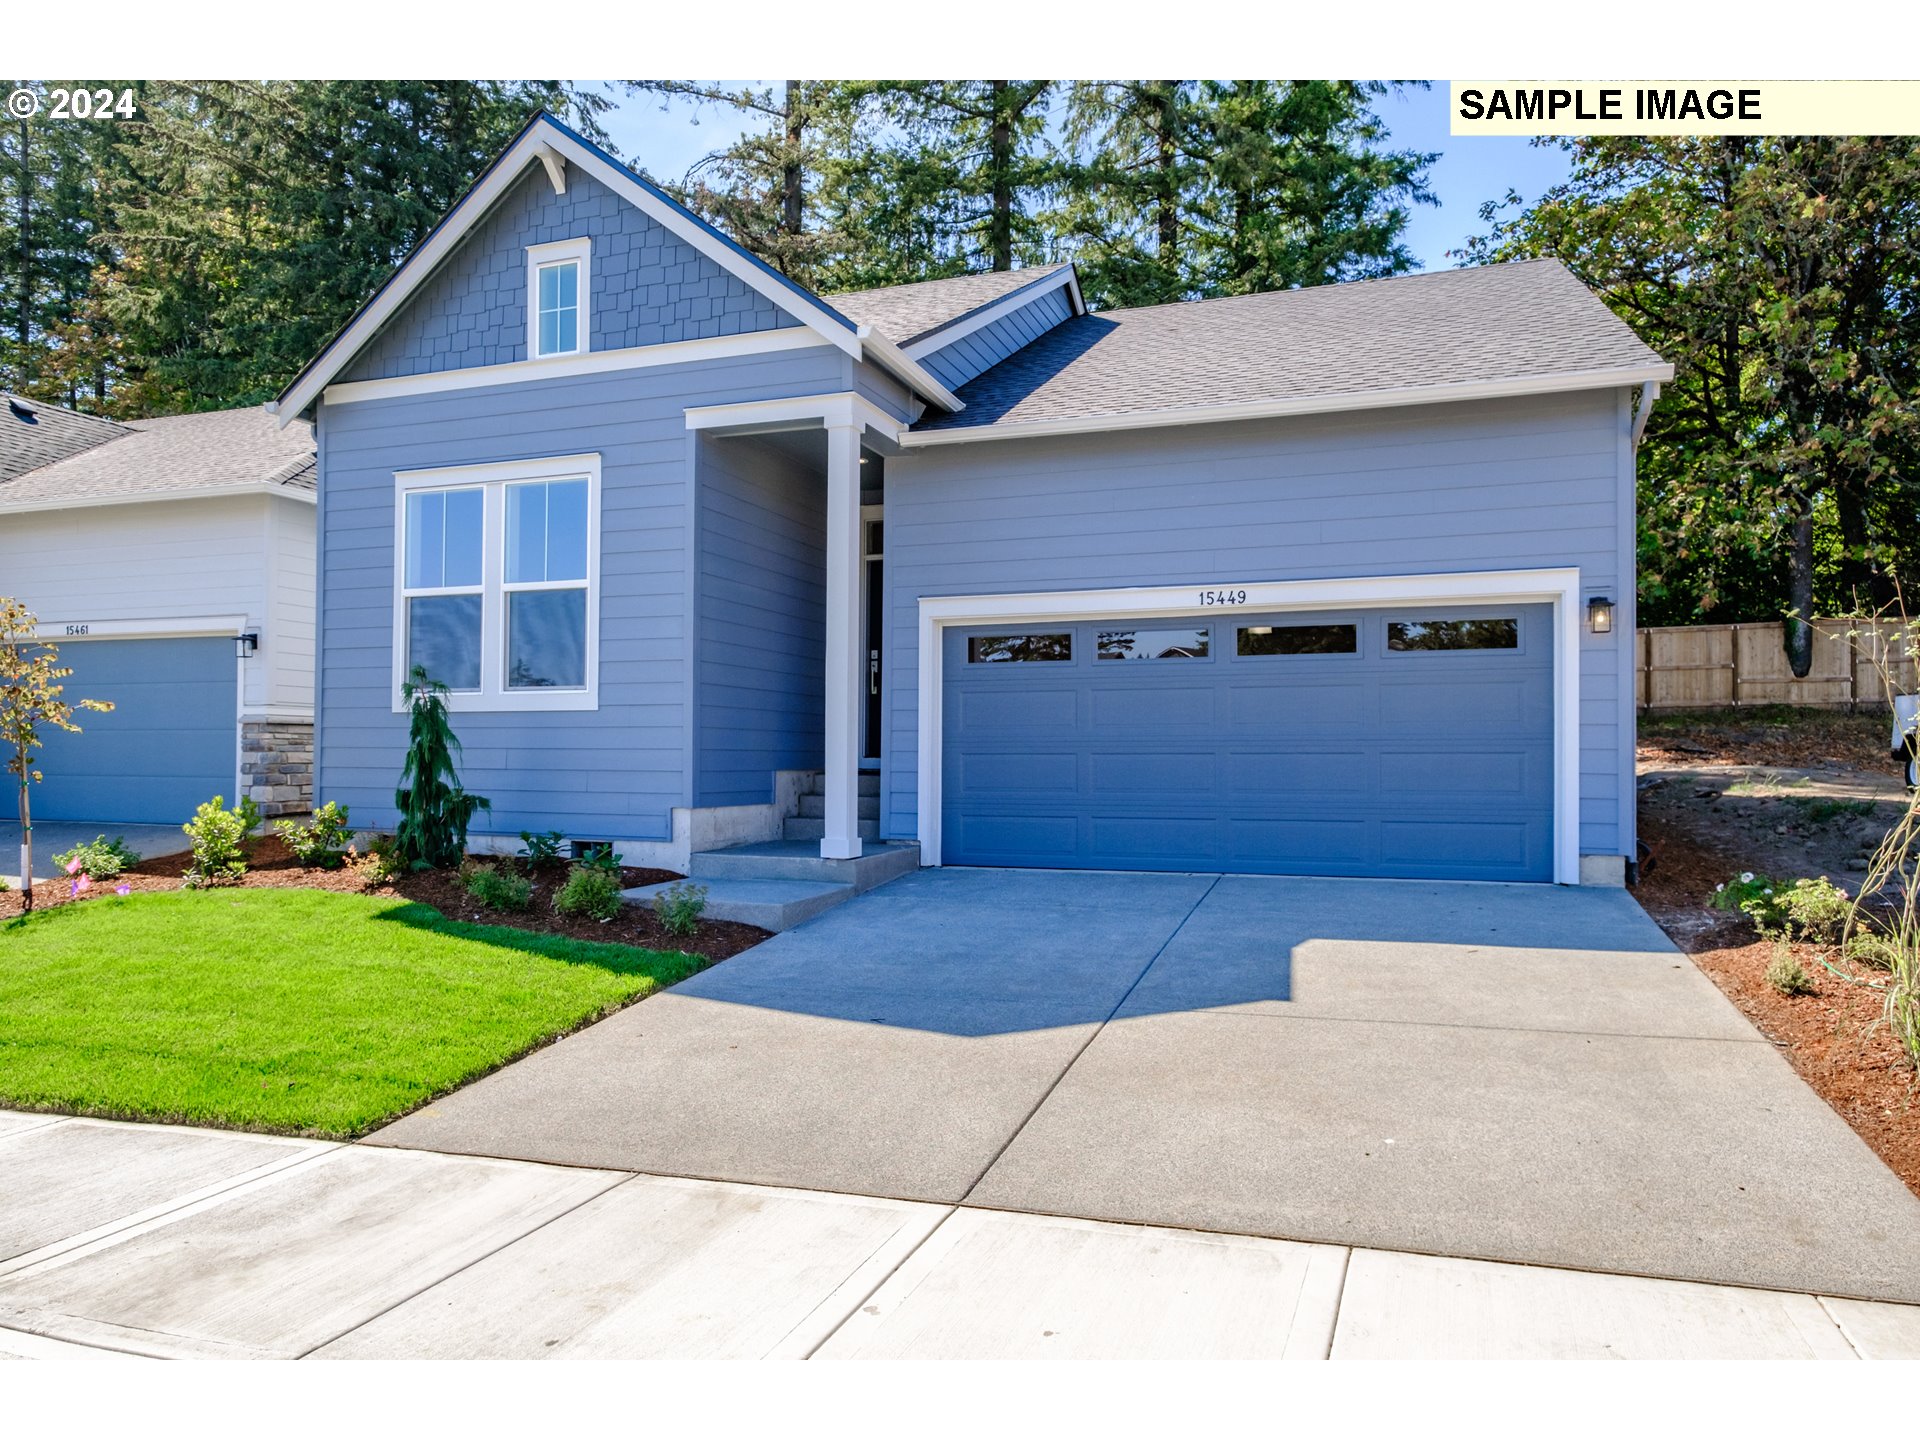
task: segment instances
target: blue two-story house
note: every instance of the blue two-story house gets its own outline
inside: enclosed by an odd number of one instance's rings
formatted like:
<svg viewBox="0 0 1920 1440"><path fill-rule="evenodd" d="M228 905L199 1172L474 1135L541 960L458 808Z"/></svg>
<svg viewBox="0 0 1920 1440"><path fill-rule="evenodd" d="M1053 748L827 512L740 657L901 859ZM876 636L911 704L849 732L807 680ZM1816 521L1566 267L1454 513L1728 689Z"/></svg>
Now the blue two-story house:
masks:
<svg viewBox="0 0 1920 1440"><path fill-rule="evenodd" d="M1638 432L1669 368L1557 263L1545 261L1091 314L1068 265L820 297L786 279L548 115L535 119L274 407L313 420L318 443L319 581L315 794L387 826L406 725L400 685L416 664L450 687L468 787L492 798L478 844L508 846L523 828L615 845L629 862L827 894L919 863L1619 883L1633 854L1634 467Z"/></svg>

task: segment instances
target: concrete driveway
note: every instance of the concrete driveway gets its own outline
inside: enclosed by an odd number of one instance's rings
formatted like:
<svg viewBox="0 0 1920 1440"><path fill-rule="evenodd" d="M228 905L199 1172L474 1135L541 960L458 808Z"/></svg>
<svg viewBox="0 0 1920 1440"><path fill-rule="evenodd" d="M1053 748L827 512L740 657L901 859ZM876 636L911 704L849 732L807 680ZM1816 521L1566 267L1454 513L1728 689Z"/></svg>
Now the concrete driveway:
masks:
<svg viewBox="0 0 1920 1440"><path fill-rule="evenodd" d="M386 1128L371 1143L1282 1238L1889 1299L1920 1300L1920 1203L1623 893L1546 887L952 869L917 873L852 902Z"/></svg>
<svg viewBox="0 0 1920 1440"><path fill-rule="evenodd" d="M52 856L103 835L109 838L120 837L144 859L186 851L190 843L179 825L121 824L110 822L36 821L34 825L34 867L37 879L44 880L57 874ZM17 820L0 821L0 877L13 885L19 884L19 858L22 830Z"/></svg>

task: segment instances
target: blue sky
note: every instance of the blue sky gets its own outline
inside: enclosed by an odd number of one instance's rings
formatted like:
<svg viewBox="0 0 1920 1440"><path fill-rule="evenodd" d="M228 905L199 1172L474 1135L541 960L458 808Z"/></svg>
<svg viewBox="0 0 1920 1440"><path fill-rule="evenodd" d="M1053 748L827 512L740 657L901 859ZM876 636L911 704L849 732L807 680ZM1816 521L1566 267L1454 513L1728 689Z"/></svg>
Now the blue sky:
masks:
<svg viewBox="0 0 1920 1440"><path fill-rule="evenodd" d="M1393 147L1441 152L1430 173L1430 187L1441 204L1416 207L1405 239L1425 269L1448 268L1457 263L1446 255L1479 231L1478 206L1513 189L1531 201L1566 174L1566 155L1557 148L1538 148L1518 137L1454 137L1449 134L1446 82L1435 82L1431 90L1409 90L1382 100L1379 113L1391 129ZM695 161L738 135L743 127L731 111L715 106L696 107L677 101L663 113L658 98L623 97L604 122L624 158L661 178L678 179Z"/></svg>

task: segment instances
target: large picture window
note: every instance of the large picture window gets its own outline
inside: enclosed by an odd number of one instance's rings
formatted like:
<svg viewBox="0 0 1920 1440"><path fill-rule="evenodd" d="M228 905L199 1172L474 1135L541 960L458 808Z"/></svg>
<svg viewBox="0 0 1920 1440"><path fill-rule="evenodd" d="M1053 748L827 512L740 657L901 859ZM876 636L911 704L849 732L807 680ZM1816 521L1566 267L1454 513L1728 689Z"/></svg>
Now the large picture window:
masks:
<svg viewBox="0 0 1920 1440"><path fill-rule="evenodd" d="M553 460L402 474L400 484L395 651L396 689L417 664L451 691L456 709L580 709L597 705L597 550L598 456Z"/></svg>

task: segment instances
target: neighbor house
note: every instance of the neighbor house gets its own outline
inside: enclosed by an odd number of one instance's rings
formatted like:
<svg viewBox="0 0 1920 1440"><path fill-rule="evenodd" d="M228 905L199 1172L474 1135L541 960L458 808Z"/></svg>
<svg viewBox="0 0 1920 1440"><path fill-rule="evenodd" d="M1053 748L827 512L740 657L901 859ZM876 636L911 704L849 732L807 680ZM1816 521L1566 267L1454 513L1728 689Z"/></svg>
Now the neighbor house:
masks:
<svg viewBox="0 0 1920 1440"><path fill-rule="evenodd" d="M120 423L14 395L0 395L0 593L24 601L72 671L68 695L113 702L112 713L79 715L80 734L44 727L33 814L44 820L180 823L212 795L251 794L268 814L294 813L309 805L313 698L315 464L309 426L279 424L259 407Z"/></svg>
<svg viewBox="0 0 1920 1440"><path fill-rule="evenodd" d="M541 115L277 402L282 421L312 417L319 449L320 616L316 792L386 824L407 723L401 687L417 665L450 688L467 787L491 798L482 843L545 829L708 878L864 885L918 863L1619 883L1633 854L1634 451L1639 428L1668 367L1557 262L1541 261L1134 310L1088 313L1069 265L821 297L784 278L559 122Z"/></svg>

